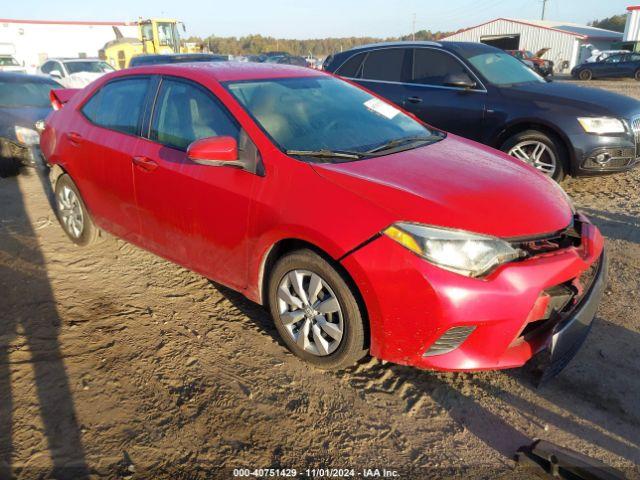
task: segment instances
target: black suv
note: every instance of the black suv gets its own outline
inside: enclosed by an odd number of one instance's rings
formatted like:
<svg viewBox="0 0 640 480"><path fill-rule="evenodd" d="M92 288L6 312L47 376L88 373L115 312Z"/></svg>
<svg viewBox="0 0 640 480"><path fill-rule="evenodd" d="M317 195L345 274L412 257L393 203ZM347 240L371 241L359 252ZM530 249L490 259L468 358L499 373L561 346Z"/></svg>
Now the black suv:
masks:
<svg viewBox="0 0 640 480"><path fill-rule="evenodd" d="M484 44L461 42L393 42L367 45L329 56L324 63L324 69L347 78L388 99L430 124L442 129L497 148L534 166L547 175L559 181L566 175L592 175L623 171L637 165L640 154L640 102L631 98L602 90L546 81L506 52Z"/></svg>

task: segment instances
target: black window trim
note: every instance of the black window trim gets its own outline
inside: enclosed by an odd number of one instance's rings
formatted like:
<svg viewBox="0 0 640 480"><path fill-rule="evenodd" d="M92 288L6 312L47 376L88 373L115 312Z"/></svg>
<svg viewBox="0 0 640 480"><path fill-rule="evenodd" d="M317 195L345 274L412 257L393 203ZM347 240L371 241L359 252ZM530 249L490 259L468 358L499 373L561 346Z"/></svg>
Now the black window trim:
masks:
<svg viewBox="0 0 640 480"><path fill-rule="evenodd" d="M350 80L366 82L380 83L415 86L419 87L461 91L484 93L488 93L484 84L472 70L459 58L451 52L442 48L431 46L416 46L414 45L400 46L388 46L369 49L355 74L362 74L362 67L366 61L369 53L373 51L394 48L401 48L413 50L412 57L411 70L413 76L413 59L415 56L415 50L420 49L430 49L445 53L451 56L463 66L464 68L477 83L480 88L469 89L458 87L422 84L411 82L404 82L381 80L375 80L358 77L343 77ZM349 60L356 55L363 52L357 52L345 60L336 71L336 72Z"/></svg>
<svg viewBox="0 0 640 480"><path fill-rule="evenodd" d="M147 128L142 137L149 141L177 151L186 152L186 149L182 149L172 145L168 145L155 139L151 138L151 130L154 120L158 100L164 80L168 80L175 81L187 84L202 91L206 95L210 97L221 109L224 114L229 118L231 122L237 126L239 134L244 129L240 123L233 115L220 99L209 89L200 83L184 77L162 74L159 78L156 91L154 95L151 107L149 112Z"/></svg>
<svg viewBox="0 0 640 480"><path fill-rule="evenodd" d="M116 78L105 83L96 90L78 106L78 110L83 118L93 126L99 128L124 135L132 137L140 138L142 133L141 129L143 123L143 119L146 112L146 108L153 79L153 75L145 74L143 75L129 75ZM136 127L137 133L130 133L100 125L92 121L84 112L84 107L107 86L120 81L132 80L133 79L147 79L149 83L145 97L143 101L143 105L140 113Z"/></svg>

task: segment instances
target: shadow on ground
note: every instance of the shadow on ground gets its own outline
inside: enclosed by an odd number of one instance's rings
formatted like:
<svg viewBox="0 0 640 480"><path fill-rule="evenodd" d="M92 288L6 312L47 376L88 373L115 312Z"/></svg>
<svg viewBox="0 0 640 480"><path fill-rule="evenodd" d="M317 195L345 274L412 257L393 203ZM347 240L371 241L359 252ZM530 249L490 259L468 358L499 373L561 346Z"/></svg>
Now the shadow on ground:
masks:
<svg viewBox="0 0 640 480"><path fill-rule="evenodd" d="M0 313L0 479L20 477L29 478L41 477L63 479L83 479L89 476L68 377L65 370L64 358L58 338L61 321L56 308L56 302L51 290L43 256L26 211L16 176L21 168L8 168L4 167L0 181L0 291L3 295ZM24 364L32 368L40 416L51 459L52 467L36 465L31 466L13 465L13 426L16 422L15 412L26 405L24 399L17 398L12 390L12 375L24 368ZM19 419L34 426L40 423L35 419Z"/></svg>

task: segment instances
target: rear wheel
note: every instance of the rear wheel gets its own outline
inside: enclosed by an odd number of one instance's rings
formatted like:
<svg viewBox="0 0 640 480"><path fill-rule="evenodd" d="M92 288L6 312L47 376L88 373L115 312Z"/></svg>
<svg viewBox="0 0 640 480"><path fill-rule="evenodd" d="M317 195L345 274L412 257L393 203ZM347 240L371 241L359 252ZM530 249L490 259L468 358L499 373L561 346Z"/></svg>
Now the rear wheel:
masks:
<svg viewBox="0 0 640 480"><path fill-rule="evenodd" d="M57 215L59 221L63 229L69 238L76 244L80 246L85 246L95 242L98 238L100 234L100 230L95 226L76 186L72 179L67 174L63 174L57 180L55 186L55 192Z"/></svg>
<svg viewBox="0 0 640 480"><path fill-rule="evenodd" d="M567 170L567 163L565 149L558 139L547 134L536 130L528 130L516 134L511 137L502 145L501 150L514 157L532 166L544 174L559 182L563 179Z"/></svg>
<svg viewBox="0 0 640 480"><path fill-rule="evenodd" d="M640 81L640 69L639 69L635 71L634 76L634 77L636 81Z"/></svg>
<svg viewBox="0 0 640 480"><path fill-rule="evenodd" d="M353 291L338 271L326 260L312 250L302 249L291 253L281 258L275 265L269 278L268 293L270 311L280 335L287 346L295 355L316 366L325 369L340 369L352 365L366 354L363 316Z"/></svg>
<svg viewBox="0 0 640 480"><path fill-rule="evenodd" d="M583 69L579 74L579 79L581 80L588 81L592 79L593 77L592 71L589 69Z"/></svg>

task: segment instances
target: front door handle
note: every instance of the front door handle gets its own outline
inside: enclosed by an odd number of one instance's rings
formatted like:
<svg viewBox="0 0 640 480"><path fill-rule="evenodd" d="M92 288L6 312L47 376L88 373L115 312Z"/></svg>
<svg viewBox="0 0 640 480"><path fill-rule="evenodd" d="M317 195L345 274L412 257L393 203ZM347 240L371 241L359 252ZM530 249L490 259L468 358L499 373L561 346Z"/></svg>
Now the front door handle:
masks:
<svg viewBox="0 0 640 480"><path fill-rule="evenodd" d="M144 156L134 156L132 159L134 165L135 165L142 170L150 172L156 169L158 165L156 162L149 158Z"/></svg>
<svg viewBox="0 0 640 480"><path fill-rule="evenodd" d="M416 104L422 102L422 98L415 96L411 96L413 97L408 97L407 100L408 102Z"/></svg>
<svg viewBox="0 0 640 480"><path fill-rule="evenodd" d="M66 136L70 143L75 146L79 146L82 142L83 138L79 133L75 132L70 132L66 134Z"/></svg>

